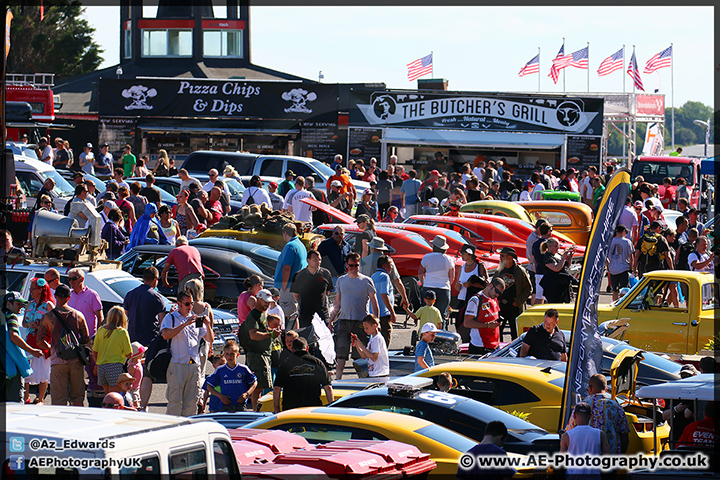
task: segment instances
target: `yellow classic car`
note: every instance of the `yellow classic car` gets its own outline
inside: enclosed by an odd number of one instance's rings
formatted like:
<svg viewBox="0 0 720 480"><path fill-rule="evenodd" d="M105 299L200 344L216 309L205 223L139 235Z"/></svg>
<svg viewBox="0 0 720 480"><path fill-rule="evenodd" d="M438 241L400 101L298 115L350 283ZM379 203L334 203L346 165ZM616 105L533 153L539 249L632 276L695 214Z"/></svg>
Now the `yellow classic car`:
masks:
<svg viewBox="0 0 720 480"><path fill-rule="evenodd" d="M675 354L697 354L717 332L714 320L717 314L719 286L714 274L675 270L659 270L648 273L625 295L614 303L598 305L598 323L615 320L614 328L620 328L621 332L611 335L627 341L635 347L648 351ZM541 304L527 309L516 320L518 332L523 332L535 325L542 323L547 308L557 308L560 314L559 329L570 329L573 317L574 304Z"/></svg>
<svg viewBox="0 0 720 480"><path fill-rule="evenodd" d="M282 250L285 244L282 233L280 232L252 229L250 230L220 229L209 228L199 235L199 237L219 237L228 238L251 242L261 245L266 245L277 250ZM316 248L319 243L326 238L324 236L307 232L303 232L298 235L307 249Z"/></svg>
<svg viewBox="0 0 720 480"><path fill-rule="evenodd" d="M555 231L562 233L568 237L575 243L583 246L587 244L592 225L593 215L592 209L587 205L578 202L556 201L543 200L539 201L512 202L499 200L482 200L468 203L461 207L462 212L472 212L504 216L521 219L533 224L540 218L544 218L553 225Z"/></svg>
<svg viewBox="0 0 720 480"><path fill-rule="evenodd" d="M550 367L543 368L535 365L480 360L444 363L410 375L436 379L443 371L451 374L456 385L451 389L450 393L471 398L493 406L512 414L529 414L526 420L551 432L557 432L559 425L560 408L565 378L565 373ZM633 406L631 410L625 412L630 431L628 453L653 451L652 419L639 413L643 410ZM668 443L669 427L666 423L657 427L658 449Z"/></svg>
<svg viewBox="0 0 720 480"><path fill-rule="evenodd" d="M396 413L350 408L309 407L294 409L260 419L245 426L249 428L283 430L303 436L307 441L314 444L355 439L368 440L393 440L416 446L421 452L428 453L437 466L431 475L455 476L461 456L476 445L475 441L443 427L422 419Z"/></svg>

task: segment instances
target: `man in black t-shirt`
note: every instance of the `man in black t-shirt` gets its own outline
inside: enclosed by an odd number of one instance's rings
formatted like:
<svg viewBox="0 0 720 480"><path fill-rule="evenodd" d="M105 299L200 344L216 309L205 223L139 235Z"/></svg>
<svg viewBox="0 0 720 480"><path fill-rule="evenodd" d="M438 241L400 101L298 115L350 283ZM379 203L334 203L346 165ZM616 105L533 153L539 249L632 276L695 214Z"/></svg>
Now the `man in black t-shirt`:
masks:
<svg viewBox="0 0 720 480"><path fill-rule="evenodd" d="M293 355L288 355L284 362L280 364L276 376L273 391L274 414L280 412L280 397L283 390L282 401L282 411L303 407L316 406L323 406L320 396L322 388L326 391L327 403L331 403L334 399L330 376L323 362L309 353L307 342L302 336L293 340Z"/></svg>
<svg viewBox="0 0 720 480"><path fill-rule="evenodd" d="M533 356L538 359L555 360L567 361L566 346L564 335L558 328L559 315L558 310L551 308L546 311L543 323L532 327L528 330L524 338L519 355L521 357Z"/></svg>
<svg viewBox="0 0 720 480"><path fill-rule="evenodd" d="M524 310L526 301L532 292L529 275L525 269L517 263L517 255L515 249L511 247L504 247L500 252L500 265L494 276L501 278L505 284L505 289L502 294L498 296L498 300L500 311L500 315L503 320L503 328L505 324L509 325L512 340L517 339L516 319Z"/></svg>
<svg viewBox="0 0 720 480"><path fill-rule="evenodd" d="M296 273L293 279L290 290L299 306L299 325L301 329L311 325L313 316L316 312L325 323L328 323L329 315L328 308L327 293L333 289L332 277L330 271L324 268L320 267L321 261L321 256L318 250L312 249L307 252L307 260L308 266Z"/></svg>
<svg viewBox="0 0 720 480"><path fill-rule="evenodd" d="M161 206L161 195L158 189L154 187L154 183L155 179L153 174L147 174L146 179L146 186L140 190L139 195L143 196L147 198L148 202L157 204L158 208Z"/></svg>

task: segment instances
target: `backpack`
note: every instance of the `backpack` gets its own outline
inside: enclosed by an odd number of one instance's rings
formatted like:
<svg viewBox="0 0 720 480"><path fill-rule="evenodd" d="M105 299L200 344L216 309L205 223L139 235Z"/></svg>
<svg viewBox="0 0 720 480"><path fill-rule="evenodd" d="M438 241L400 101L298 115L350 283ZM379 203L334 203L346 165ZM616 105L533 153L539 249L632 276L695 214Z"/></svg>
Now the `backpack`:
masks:
<svg viewBox="0 0 720 480"><path fill-rule="evenodd" d="M73 197L65 204L64 209L64 216L69 216L71 207L71 203L75 200L76 196L74 194Z"/></svg>
<svg viewBox="0 0 720 480"><path fill-rule="evenodd" d="M690 270L690 266L688 260L691 253L696 253L695 244L692 242L687 242L679 246L677 255L676 266L675 268L678 270Z"/></svg>
<svg viewBox="0 0 720 480"><path fill-rule="evenodd" d="M657 253L657 245L660 240L661 236L660 234L652 233L645 233L642 238L640 250L644 266L647 266L651 257L657 257L661 263L665 258L665 253Z"/></svg>
<svg viewBox="0 0 720 480"><path fill-rule="evenodd" d="M59 341L56 347L56 354L58 358L68 361L69 360L78 359L82 365L88 365L90 362L90 351L86 345L81 345L75 332L70 328L56 309L51 311L61 324L62 328L59 335Z"/></svg>
<svg viewBox="0 0 720 480"><path fill-rule="evenodd" d="M245 204L246 205L253 205L256 203L255 201L252 193L250 193ZM248 191L249 193L249 188ZM255 188L257 188L256 186Z"/></svg>
<svg viewBox="0 0 720 480"><path fill-rule="evenodd" d="M145 365L151 379L156 383L166 383L167 370L172 357L171 348L171 340L164 339L160 331L150 343L145 353ZM172 327L175 328L175 319L174 312L170 313L172 320Z"/></svg>
<svg viewBox="0 0 720 480"><path fill-rule="evenodd" d="M238 342L245 352L248 352L248 348L251 340L249 334L249 328L247 323L248 322L244 321L239 325L237 334Z"/></svg>

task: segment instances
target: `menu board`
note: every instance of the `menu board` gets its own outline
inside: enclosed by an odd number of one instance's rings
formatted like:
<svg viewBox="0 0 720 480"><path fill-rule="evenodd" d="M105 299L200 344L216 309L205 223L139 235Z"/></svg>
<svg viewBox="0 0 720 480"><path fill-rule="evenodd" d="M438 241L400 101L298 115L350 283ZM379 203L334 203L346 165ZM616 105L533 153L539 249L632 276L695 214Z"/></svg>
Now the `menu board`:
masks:
<svg viewBox="0 0 720 480"><path fill-rule="evenodd" d="M336 122L301 122L301 129L300 147L302 151L302 156L309 157L328 163L332 162L334 156L344 150Z"/></svg>
<svg viewBox="0 0 720 480"><path fill-rule="evenodd" d="M378 128L349 128L348 155L348 159L362 159L366 165L370 158L375 157L379 162L381 157L382 147L380 140L382 137L382 129Z"/></svg>
<svg viewBox="0 0 720 480"><path fill-rule="evenodd" d="M99 126L98 139L100 146L104 143L108 143L108 151L113 154L116 160L122 157L123 149L125 144L129 144L136 148L134 144L135 136L136 120L132 118L101 117Z"/></svg>
<svg viewBox="0 0 720 480"><path fill-rule="evenodd" d="M569 136L567 138L567 168L574 168L581 172L589 167L593 165L598 168L598 172L602 170L601 159L601 147L602 137L598 136Z"/></svg>

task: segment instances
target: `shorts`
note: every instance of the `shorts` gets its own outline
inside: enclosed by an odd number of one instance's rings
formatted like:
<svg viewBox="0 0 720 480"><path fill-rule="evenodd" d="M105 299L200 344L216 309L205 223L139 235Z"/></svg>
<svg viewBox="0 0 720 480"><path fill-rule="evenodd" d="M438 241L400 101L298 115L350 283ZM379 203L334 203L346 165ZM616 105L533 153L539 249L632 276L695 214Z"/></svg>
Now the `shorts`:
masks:
<svg viewBox="0 0 720 480"><path fill-rule="evenodd" d="M545 275L537 274L536 272L535 277L535 290L536 300L545 300L545 297L543 295L543 289L540 283Z"/></svg>
<svg viewBox="0 0 720 480"><path fill-rule="evenodd" d="M123 372L123 363L109 363L107 364L97 365L98 369L97 378L98 376L97 384L101 386L105 385L110 386L116 386L119 377Z"/></svg>
<svg viewBox="0 0 720 480"><path fill-rule="evenodd" d="M256 375L258 384L256 388L273 388L273 383L271 377L271 357L259 353L251 352L246 352L246 366Z"/></svg>
<svg viewBox="0 0 720 480"><path fill-rule="evenodd" d="M360 320L356 320L340 319L335 330L335 340L336 358L346 360L349 358L351 351L351 341L350 334L355 333L360 341L362 341L364 345L368 345L369 337L365 332L363 328L363 322ZM355 348L352 348L352 354L354 360L360 358Z"/></svg>
<svg viewBox="0 0 720 480"><path fill-rule="evenodd" d="M617 274L609 274L610 279L610 283L613 292L619 292L621 288L629 287L629 271L627 271Z"/></svg>

